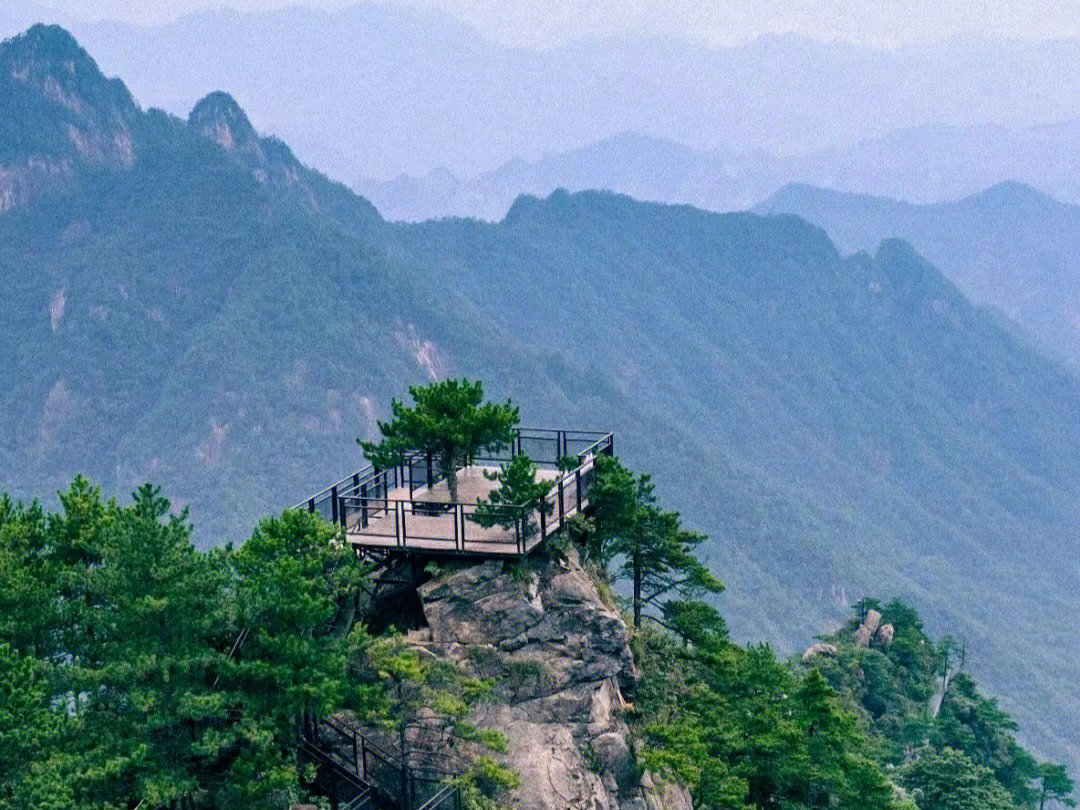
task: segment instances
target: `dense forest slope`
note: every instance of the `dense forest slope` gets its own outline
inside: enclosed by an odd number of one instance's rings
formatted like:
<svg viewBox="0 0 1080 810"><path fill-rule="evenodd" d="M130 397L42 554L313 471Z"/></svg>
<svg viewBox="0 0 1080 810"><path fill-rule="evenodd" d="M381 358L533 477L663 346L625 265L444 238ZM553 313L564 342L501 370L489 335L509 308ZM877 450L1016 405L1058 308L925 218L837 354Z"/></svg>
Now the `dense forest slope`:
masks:
<svg viewBox="0 0 1080 810"><path fill-rule="evenodd" d="M880 197L842 193L803 185L790 185L757 206L760 213L794 213L825 228L842 251L872 250L884 237L904 238L939 267L975 303L996 309L1015 322L1041 350L1080 370L1080 259L1075 248L1080 238L1080 207L1058 201L1028 186L1007 181L955 202L918 205Z"/></svg>
<svg viewBox="0 0 1080 810"><path fill-rule="evenodd" d="M656 472L663 497L711 536L711 562L730 586L722 600L736 638L768 637L786 650L808 639L862 593L894 592L919 603L933 628L947 622L969 641L969 667L999 693L1047 755L1080 757L1067 743L1080 729L1080 701L1072 687L1080 644L1057 617L1070 615L1078 574L1075 538L1080 510L1080 386L971 306L941 274L901 242L844 260L824 232L792 216L719 215L593 193L520 199L497 225L458 220L404 226L386 224L368 203L299 164L282 142L260 138L228 95L213 93L197 105L187 121L139 108L59 29L38 28L0 46L0 200L0 269L6 285L0 308L1 488L26 497L57 489L82 470L120 494L151 478L189 505L202 546L241 538L257 517L293 502L361 463L353 437L370 434L388 399L419 379L449 374L484 376L494 397L513 395L528 422L615 429L620 456Z"/></svg>

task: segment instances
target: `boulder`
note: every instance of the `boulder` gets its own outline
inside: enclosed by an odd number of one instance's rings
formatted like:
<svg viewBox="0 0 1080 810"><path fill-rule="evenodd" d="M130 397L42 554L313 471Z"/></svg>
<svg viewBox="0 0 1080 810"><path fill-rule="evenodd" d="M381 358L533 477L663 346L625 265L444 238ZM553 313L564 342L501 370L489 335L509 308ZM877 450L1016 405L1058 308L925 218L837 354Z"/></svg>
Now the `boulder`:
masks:
<svg viewBox="0 0 1080 810"><path fill-rule="evenodd" d="M837 647L833 644L820 642L812 645L805 650L802 656L803 661L809 660L818 655L836 655L837 651Z"/></svg>
<svg viewBox="0 0 1080 810"><path fill-rule="evenodd" d="M877 640L883 647L888 648L891 644L894 638L895 632L893 624L885 624L880 627L877 633Z"/></svg>
<svg viewBox="0 0 1080 810"><path fill-rule="evenodd" d="M856 630L854 636L854 643L856 647L864 647L868 646L871 639L871 634L865 625L860 625Z"/></svg>
<svg viewBox="0 0 1080 810"><path fill-rule="evenodd" d="M661 781L649 773L645 773L641 779L642 791L642 801L640 805L626 805L623 810L639 810L672 810L693 810L693 801L689 793L684 787Z"/></svg>
<svg viewBox="0 0 1080 810"><path fill-rule="evenodd" d="M880 624L882 616L880 612L871 608L867 612L862 624L867 630L872 638Z"/></svg>

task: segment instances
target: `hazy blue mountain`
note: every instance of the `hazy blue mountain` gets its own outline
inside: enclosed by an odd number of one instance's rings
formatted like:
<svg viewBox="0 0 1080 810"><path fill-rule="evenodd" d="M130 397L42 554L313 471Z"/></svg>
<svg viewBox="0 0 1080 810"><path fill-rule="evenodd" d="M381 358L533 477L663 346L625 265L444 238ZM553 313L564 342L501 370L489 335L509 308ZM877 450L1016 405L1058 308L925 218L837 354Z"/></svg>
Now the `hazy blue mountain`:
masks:
<svg viewBox="0 0 1080 810"><path fill-rule="evenodd" d="M1080 118L1080 42L956 41L884 52L842 43L821 43L794 36L770 36L742 45L714 50L668 39L583 41L544 50L509 48L488 40L443 13L396 4L366 3L334 12L294 8L246 15L228 11L197 14L163 26L79 25L74 30L110 73L124 75L138 101L184 116L206 87L226 87L243 104L258 128L282 136L306 162L349 184L407 174L421 177L439 166L467 179L518 158L531 161L632 130L706 151L741 152L761 150L780 155L796 155L845 146L932 121L963 127L990 121L1017 127Z"/></svg>
<svg viewBox="0 0 1080 810"><path fill-rule="evenodd" d="M991 125L964 127L928 124L840 148L793 157L778 157L761 152L745 153L701 150L663 139L628 132L576 149L547 155L537 161L515 160L469 179L461 179L444 170L421 177L403 175L386 182L362 181L357 187L388 219L413 221L448 216L467 216L496 221L503 216L518 193L546 196L558 188L611 190L644 200L690 204L716 212L747 208L795 181L843 191L893 196L912 201L935 202L963 197L1005 180L1022 180L1068 201L1080 201L1080 123L1067 122L1055 125L1013 129Z"/></svg>
<svg viewBox="0 0 1080 810"><path fill-rule="evenodd" d="M1080 259L1075 246L1080 243L1080 207L1062 203L1024 184L1002 183L958 201L931 205L918 205L877 197L847 194L801 185L787 187L758 206L759 211L795 213L825 228L843 251L870 250L890 235L906 239L938 266L976 303L995 308L1017 324L1042 350L1062 359L1074 369L1080 369Z"/></svg>
<svg viewBox="0 0 1080 810"><path fill-rule="evenodd" d="M781 184L776 160L761 154L727 154L694 149L668 140L631 133L623 133L572 151L548 154L536 161L518 159L465 181L444 170L419 178L403 175L387 182L361 182L359 188L388 219L415 221L450 216L467 216L493 221L503 218L514 200L522 194L545 196L560 188L576 191L595 189L610 190L644 200L691 204L711 210L731 210L745 208Z"/></svg>
<svg viewBox="0 0 1080 810"><path fill-rule="evenodd" d="M852 192L889 196L914 202L941 202L968 196L1003 181L1017 181L1032 185L1068 202L1080 202L1080 157L1075 146L1080 140L1080 122L1072 121L1029 127L1012 128L987 124L965 127L933 123L902 130L840 149L829 150L796 159L789 164L786 173L789 180Z"/></svg>
<svg viewBox="0 0 1080 810"><path fill-rule="evenodd" d="M1080 574L1080 383L1019 342L906 245L893 241L845 259L822 230L790 215L718 214L597 192L519 198L499 223L452 220L411 225L386 223L369 203L305 167L282 141L261 137L231 96L212 92L183 119L135 106L123 86L106 80L63 30L42 28L0 46L0 152L5 166L64 166L50 185L35 185L0 214L0 354L0 490L47 495L80 470L120 495L149 478L191 509L202 544L243 537L257 517L293 503L361 463L354 441L409 383L448 374L484 377L491 395L519 400L527 423L614 428L620 455L655 474L661 496L712 537L709 555L728 587L723 606L737 638L767 638L787 650L848 615L848 604L863 594L897 593L918 605L935 628L948 627L967 638L969 666L992 686L1041 750L1080 762L1080 698L1074 688L1080 644L1068 623Z"/></svg>

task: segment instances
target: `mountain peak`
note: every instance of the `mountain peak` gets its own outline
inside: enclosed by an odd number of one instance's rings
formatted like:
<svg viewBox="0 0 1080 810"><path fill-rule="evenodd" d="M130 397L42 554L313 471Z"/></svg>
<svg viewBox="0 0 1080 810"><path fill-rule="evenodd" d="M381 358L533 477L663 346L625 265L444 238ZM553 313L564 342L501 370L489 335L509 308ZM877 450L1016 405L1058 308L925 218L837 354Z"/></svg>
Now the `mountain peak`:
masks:
<svg viewBox="0 0 1080 810"><path fill-rule="evenodd" d="M63 64L71 60L91 60L89 56L81 47L73 35L59 25L36 24L23 33L4 42L2 46L5 57L26 61L47 62Z"/></svg>
<svg viewBox="0 0 1080 810"><path fill-rule="evenodd" d="M189 125L203 135L215 141L227 152L255 149L259 149L259 138L247 115L231 95L222 91L216 91L209 94L196 103L188 118Z"/></svg>
<svg viewBox="0 0 1080 810"><path fill-rule="evenodd" d="M1058 201L1041 191L1025 183L1012 180L1007 180L995 184L967 198L968 200L984 204L993 204L999 206L1041 205L1048 205L1058 204Z"/></svg>
<svg viewBox="0 0 1080 810"><path fill-rule="evenodd" d="M108 79L102 74L97 64L68 31L57 25L37 24L18 36L0 43L0 78L38 90L51 102L79 115L107 118L128 117L137 110L137 105L121 81Z"/></svg>

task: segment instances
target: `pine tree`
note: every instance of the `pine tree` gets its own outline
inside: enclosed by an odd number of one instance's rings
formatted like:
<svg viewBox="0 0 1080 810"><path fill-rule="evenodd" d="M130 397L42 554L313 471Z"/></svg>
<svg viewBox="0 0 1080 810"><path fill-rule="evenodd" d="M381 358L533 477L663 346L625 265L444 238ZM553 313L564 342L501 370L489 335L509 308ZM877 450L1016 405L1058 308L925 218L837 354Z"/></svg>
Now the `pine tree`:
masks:
<svg viewBox="0 0 1080 810"><path fill-rule="evenodd" d="M651 479L646 474L636 478L616 459L601 456L597 461L597 480L590 495L598 553L605 565L619 559L614 577L632 582L634 626L640 628L645 609L651 609L653 618L662 615L665 603L672 598L691 599L706 593L720 593L723 585L695 555L696 548L707 539L704 535L683 528L679 513L658 508Z"/></svg>
<svg viewBox="0 0 1080 810"><path fill-rule="evenodd" d="M383 438L378 443L357 439L368 459L377 467L386 468L402 463L408 454L414 452L430 453L437 463L439 471L447 483L451 502L458 502L457 468L468 463L480 449L496 450L509 444L519 420L519 409L509 401L500 404L484 402L482 382L478 381L448 379L421 386L411 386L409 392L414 404L411 408L395 398L391 404L393 418L388 422L379 422L378 426Z"/></svg>
<svg viewBox="0 0 1080 810"><path fill-rule="evenodd" d="M497 525L510 530L521 520L522 537L529 537L538 527L532 516L537 510L544 510L545 515L550 515L554 505L545 500L552 487L551 481L537 480L537 467L526 454L520 454L502 465L496 473L483 473L490 480L497 481L499 486L490 492L486 498L478 499L477 508L471 519L481 526L489 527ZM523 507L521 511L514 507Z"/></svg>

